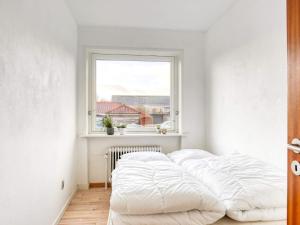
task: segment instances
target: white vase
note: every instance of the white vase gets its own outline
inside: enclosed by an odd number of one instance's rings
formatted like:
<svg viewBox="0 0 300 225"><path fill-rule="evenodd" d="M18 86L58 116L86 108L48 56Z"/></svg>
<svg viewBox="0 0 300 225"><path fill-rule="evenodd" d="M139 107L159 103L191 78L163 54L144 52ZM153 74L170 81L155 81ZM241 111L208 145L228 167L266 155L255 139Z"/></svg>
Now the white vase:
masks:
<svg viewBox="0 0 300 225"><path fill-rule="evenodd" d="M125 133L125 128L118 128L119 132L120 135L124 135Z"/></svg>

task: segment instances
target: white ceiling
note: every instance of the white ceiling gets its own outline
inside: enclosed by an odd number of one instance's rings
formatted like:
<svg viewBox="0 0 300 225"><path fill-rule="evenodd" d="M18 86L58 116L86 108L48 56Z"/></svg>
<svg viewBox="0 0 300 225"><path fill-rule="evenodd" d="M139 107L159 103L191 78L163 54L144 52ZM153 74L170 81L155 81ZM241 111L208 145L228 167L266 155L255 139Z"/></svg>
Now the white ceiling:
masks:
<svg viewBox="0 0 300 225"><path fill-rule="evenodd" d="M79 25L84 26L111 26L126 27L149 28L196 30L207 30L217 19L223 15L226 11L236 0L66 0L66 1Z"/></svg>

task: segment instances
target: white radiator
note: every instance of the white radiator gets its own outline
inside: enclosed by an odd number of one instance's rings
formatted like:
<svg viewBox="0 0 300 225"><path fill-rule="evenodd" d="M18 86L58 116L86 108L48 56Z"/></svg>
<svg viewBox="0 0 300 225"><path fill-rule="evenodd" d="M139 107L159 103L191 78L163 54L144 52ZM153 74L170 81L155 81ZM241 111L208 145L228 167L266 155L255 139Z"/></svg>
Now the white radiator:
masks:
<svg viewBox="0 0 300 225"><path fill-rule="evenodd" d="M127 153L134 152L161 152L161 146L156 145L153 145L149 146L113 146L109 148L105 155L106 165L106 175L105 188L107 188L107 184L108 182L111 178L111 174L114 169L115 169L117 161L121 158L122 155Z"/></svg>

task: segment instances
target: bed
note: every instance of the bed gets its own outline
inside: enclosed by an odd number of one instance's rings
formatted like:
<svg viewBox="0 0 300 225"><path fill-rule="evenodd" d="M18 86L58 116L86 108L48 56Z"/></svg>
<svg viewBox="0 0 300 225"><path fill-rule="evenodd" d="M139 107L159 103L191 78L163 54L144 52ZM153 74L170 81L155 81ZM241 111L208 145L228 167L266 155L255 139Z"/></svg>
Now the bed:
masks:
<svg viewBox="0 0 300 225"><path fill-rule="evenodd" d="M118 164L112 175L112 191L110 203L110 214L108 224L112 225L201 225L212 224L223 217L225 214L225 207L205 185L195 179L181 167L172 162L167 157L163 160L147 161L130 160L122 159L118 161Z"/></svg>
<svg viewBox="0 0 300 225"><path fill-rule="evenodd" d="M112 180L112 193L108 225L203 225L207 224L218 225L286 225L286 177L281 171L258 160L241 154L222 156L213 155L205 151L192 149L173 152L167 156L161 153L131 153L123 156L113 173Z"/></svg>
<svg viewBox="0 0 300 225"><path fill-rule="evenodd" d="M286 177L284 173L278 169L263 162L245 155L239 154L233 154L222 156L216 156L204 151L198 150L181 150L168 155L176 164L181 166L189 173L195 177L199 181L207 186L224 204L226 208L226 213L228 217L238 221L278 221L286 219Z"/></svg>

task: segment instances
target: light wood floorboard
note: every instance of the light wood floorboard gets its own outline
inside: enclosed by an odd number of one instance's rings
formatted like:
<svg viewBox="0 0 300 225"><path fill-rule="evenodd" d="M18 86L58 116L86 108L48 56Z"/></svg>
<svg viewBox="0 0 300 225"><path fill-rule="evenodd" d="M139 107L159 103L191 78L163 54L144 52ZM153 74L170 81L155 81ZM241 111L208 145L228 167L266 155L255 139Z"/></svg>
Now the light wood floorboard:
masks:
<svg viewBox="0 0 300 225"><path fill-rule="evenodd" d="M106 225L107 223L109 208L109 202L111 190L110 189L106 190L103 188L93 188L88 190L80 190L76 193L69 206L65 212L59 224L60 225Z"/></svg>

